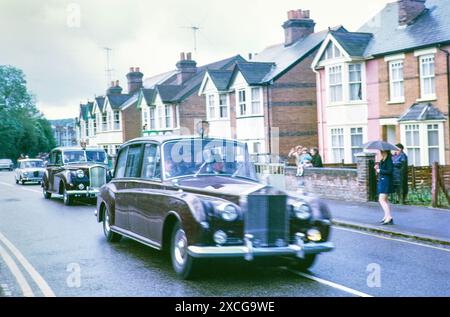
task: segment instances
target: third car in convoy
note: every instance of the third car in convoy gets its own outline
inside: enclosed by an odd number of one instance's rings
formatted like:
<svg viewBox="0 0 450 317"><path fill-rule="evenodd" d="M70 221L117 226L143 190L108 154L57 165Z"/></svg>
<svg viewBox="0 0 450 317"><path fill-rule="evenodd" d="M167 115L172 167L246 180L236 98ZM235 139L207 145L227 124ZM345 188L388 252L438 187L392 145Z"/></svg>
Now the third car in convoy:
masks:
<svg viewBox="0 0 450 317"><path fill-rule="evenodd" d="M256 179L254 166L250 161L246 144L233 140L201 138L197 137L156 136L136 139L125 143L119 150L113 179L101 188L97 200L96 216L98 221L103 223L104 233L108 241L114 242L125 236L157 249L166 249L170 252L173 268L180 277L189 279L196 270L202 258L236 257L251 260L255 257L288 258L299 268L305 269L311 266L319 253L333 250L333 245L329 240L331 225L331 217L327 206L321 201L308 196L291 195L261 183Z"/></svg>
<svg viewBox="0 0 450 317"><path fill-rule="evenodd" d="M22 183L22 185L28 182L34 182L41 183L43 175L45 171L44 164L43 160L39 159L21 159L23 160L18 160L17 164L17 168L15 170L15 180L16 184Z"/></svg>
<svg viewBox="0 0 450 317"><path fill-rule="evenodd" d="M42 180L42 188L44 197L48 199L54 194L58 194L63 196L64 204L71 205L74 197L95 197L100 187L108 181L110 177L107 169L108 163L107 154L103 149L95 148L73 147L60 147L51 151L47 167Z"/></svg>

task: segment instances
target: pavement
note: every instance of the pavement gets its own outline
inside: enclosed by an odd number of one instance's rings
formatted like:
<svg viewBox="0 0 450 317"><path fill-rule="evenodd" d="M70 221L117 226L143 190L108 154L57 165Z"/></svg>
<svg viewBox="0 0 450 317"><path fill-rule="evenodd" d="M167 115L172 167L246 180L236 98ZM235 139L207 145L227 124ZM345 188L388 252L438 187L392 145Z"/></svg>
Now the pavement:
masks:
<svg viewBox="0 0 450 317"><path fill-rule="evenodd" d="M391 209L394 220L394 225L383 226L379 222L383 218L383 213L379 204L375 202L362 203L332 200L326 200L327 203L332 213L334 225L362 230L408 238L426 242L436 243L446 245L450 245L450 210L406 205L397 205L391 204Z"/></svg>

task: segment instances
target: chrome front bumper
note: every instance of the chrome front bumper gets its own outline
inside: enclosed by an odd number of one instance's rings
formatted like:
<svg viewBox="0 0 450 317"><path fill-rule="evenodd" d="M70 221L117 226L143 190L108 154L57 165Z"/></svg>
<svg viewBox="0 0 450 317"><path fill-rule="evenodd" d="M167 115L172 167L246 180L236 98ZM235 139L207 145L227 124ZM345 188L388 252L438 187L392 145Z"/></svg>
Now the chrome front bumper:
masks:
<svg viewBox="0 0 450 317"><path fill-rule="evenodd" d="M22 181L35 182L40 182L42 181L42 177L22 177Z"/></svg>
<svg viewBox="0 0 450 317"><path fill-rule="evenodd" d="M67 194L70 195L80 196L93 197L98 195L99 191L99 189L92 189L88 188L90 189L80 190L71 190L67 191Z"/></svg>
<svg viewBox="0 0 450 317"><path fill-rule="evenodd" d="M303 243L303 240L297 238L297 243L282 247L254 247L252 241L252 237L246 234L245 241L245 245L241 246L214 246L210 247L192 246L188 246L188 251L191 256L195 258L231 257L243 257L250 262L254 257L273 256L292 256L302 258L307 254L318 254L324 252L328 252L334 250L334 244L331 242L322 242L318 243L314 242Z"/></svg>

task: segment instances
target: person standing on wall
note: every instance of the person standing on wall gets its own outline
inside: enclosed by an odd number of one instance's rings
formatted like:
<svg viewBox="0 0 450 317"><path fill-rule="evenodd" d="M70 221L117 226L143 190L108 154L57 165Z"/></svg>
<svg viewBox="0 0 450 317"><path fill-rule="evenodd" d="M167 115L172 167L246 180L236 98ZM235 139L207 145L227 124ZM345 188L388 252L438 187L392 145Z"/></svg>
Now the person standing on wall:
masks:
<svg viewBox="0 0 450 317"><path fill-rule="evenodd" d="M394 154L392 158L394 166L393 177L394 192L397 194L398 199L401 204L405 203L408 192L408 158L404 151L404 146L400 143L396 145L399 150L394 152Z"/></svg>
<svg viewBox="0 0 450 317"><path fill-rule="evenodd" d="M394 168L391 151L381 151L382 160L374 166L378 175L377 191L379 195L379 202L384 212L384 217L381 222L382 225L394 225L393 219L390 208L388 196L390 194L393 192L393 172Z"/></svg>

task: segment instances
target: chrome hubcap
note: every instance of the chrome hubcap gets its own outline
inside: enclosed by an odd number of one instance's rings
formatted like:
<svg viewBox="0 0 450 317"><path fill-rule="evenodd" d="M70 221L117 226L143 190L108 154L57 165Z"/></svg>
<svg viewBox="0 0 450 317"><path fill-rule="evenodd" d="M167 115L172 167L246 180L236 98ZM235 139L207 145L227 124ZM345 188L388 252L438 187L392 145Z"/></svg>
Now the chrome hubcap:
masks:
<svg viewBox="0 0 450 317"><path fill-rule="evenodd" d="M185 233L183 230L179 229L176 234L175 236L174 247L174 254L176 262L180 265L184 265L186 261L187 255L187 241Z"/></svg>
<svg viewBox="0 0 450 317"><path fill-rule="evenodd" d="M105 219L105 223L104 221L105 226L105 230L108 234L110 231L110 225L109 216L106 212Z"/></svg>

